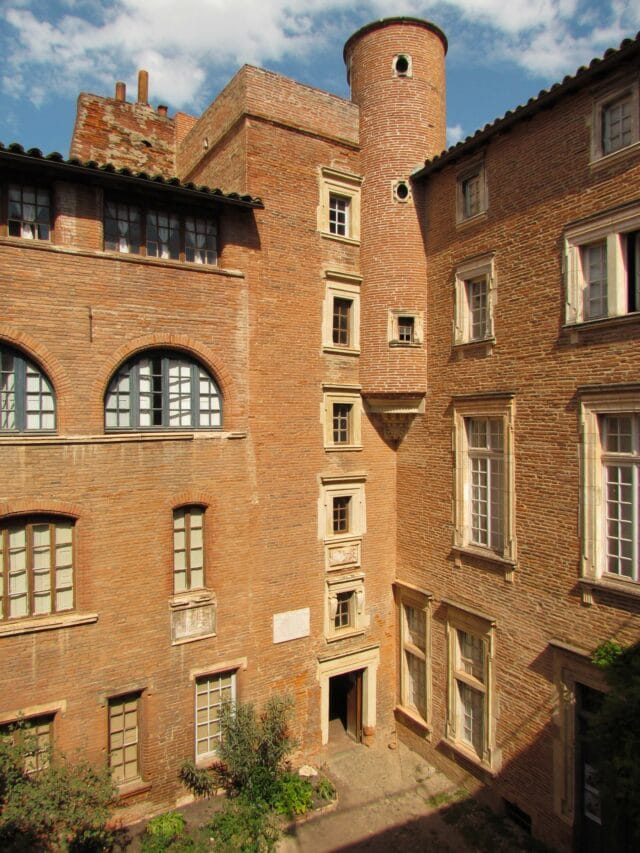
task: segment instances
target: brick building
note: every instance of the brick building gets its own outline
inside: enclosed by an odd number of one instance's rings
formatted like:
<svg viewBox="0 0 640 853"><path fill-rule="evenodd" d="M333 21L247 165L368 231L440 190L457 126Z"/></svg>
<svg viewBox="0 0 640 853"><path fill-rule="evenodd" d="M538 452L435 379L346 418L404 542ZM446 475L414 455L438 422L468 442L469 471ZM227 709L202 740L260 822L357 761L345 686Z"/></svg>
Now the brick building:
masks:
<svg viewBox="0 0 640 853"><path fill-rule="evenodd" d="M209 762L217 749L219 704L228 698L260 702L277 690L293 693L302 753L318 757L339 728L364 741L399 736L428 757L469 776L541 838L558 847L603 845L603 818L585 736L585 720L605 685L588 656L601 640L637 641L640 624L638 512L640 389L637 372L640 283L640 41L632 40L445 152L445 37L436 26L398 17L363 27L345 45L351 102L252 67L244 67L198 118L149 106L146 75L141 71L136 104L117 83L115 99L81 94L69 160L14 146L0 149L0 334L1 378L0 725L26 716L42 740L110 764L131 818L172 804L184 794L176 775L184 759Z"/></svg>

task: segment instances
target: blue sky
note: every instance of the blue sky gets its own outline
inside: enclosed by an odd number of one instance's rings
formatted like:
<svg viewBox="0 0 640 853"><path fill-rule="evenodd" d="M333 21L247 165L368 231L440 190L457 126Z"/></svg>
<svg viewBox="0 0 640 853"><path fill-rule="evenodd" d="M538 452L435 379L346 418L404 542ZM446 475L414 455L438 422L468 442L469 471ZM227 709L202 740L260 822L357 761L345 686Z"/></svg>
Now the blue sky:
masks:
<svg viewBox="0 0 640 853"><path fill-rule="evenodd" d="M426 18L444 29L450 43L447 61L449 141L456 142L526 100L640 29L640 0L0 0L0 44L4 61L0 81L0 141L68 153L78 93L83 90L112 97L116 80L126 81L129 99L135 99L137 69L146 68L150 73L150 102L198 115L243 63L257 64L332 93L349 97L341 53L345 41L355 30L374 19L405 14Z"/></svg>

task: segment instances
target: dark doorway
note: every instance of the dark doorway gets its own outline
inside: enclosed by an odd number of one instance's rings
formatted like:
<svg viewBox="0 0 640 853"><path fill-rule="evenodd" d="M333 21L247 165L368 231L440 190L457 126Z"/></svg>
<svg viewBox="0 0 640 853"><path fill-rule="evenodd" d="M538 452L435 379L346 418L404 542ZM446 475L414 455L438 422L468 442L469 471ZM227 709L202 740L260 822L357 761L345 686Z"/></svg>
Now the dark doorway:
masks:
<svg viewBox="0 0 640 853"><path fill-rule="evenodd" d="M347 735L352 739L359 742L362 740L362 700L363 670L357 670L329 678L329 716L330 730L334 728L335 721L339 721Z"/></svg>
<svg viewBox="0 0 640 853"><path fill-rule="evenodd" d="M576 683L576 798L577 812L576 816L577 848L585 853L605 853L607 840L603 830L603 807L599 781L596 776L595 761L589 735L589 722L601 705L603 694L584 685Z"/></svg>

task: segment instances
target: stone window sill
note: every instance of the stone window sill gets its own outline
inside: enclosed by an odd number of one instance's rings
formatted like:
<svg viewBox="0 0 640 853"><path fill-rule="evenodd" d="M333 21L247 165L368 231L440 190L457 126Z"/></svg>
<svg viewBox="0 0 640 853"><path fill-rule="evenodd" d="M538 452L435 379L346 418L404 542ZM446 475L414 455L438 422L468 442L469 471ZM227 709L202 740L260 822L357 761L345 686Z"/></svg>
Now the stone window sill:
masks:
<svg viewBox="0 0 640 853"><path fill-rule="evenodd" d="M473 558L492 565L495 568L504 572L505 580L512 582L514 578L514 573L517 567L517 562L487 549L477 548L469 545L461 546L455 545L452 550L455 557L455 565L460 568L464 558Z"/></svg>
<svg viewBox="0 0 640 853"><path fill-rule="evenodd" d="M137 779L117 786L117 796L119 800L124 800L148 792L152 787L151 783L143 781L142 779Z"/></svg>
<svg viewBox="0 0 640 853"><path fill-rule="evenodd" d="M12 619L0 624L0 637L21 635L51 630L66 628L95 623L98 619L98 613L80 613L72 612L70 613L50 614L40 617Z"/></svg>
<svg viewBox="0 0 640 853"><path fill-rule="evenodd" d="M354 637L361 636L365 634L365 628L359 628L355 629L351 629L325 637L328 643L332 643L337 641L346 639L350 639Z"/></svg>
<svg viewBox="0 0 640 853"><path fill-rule="evenodd" d="M394 715L405 718L415 727L419 728L423 733L425 737L429 738L432 733L432 728L430 724L415 711L413 709L400 705L396 705L394 709Z"/></svg>
<svg viewBox="0 0 640 853"><path fill-rule="evenodd" d="M565 323L562 328L565 332L569 333L572 343L576 342L581 333L625 325L640 322L640 311L619 315L579 321L575 323Z"/></svg>
<svg viewBox="0 0 640 853"><path fill-rule="evenodd" d="M624 598L640 600L640 584L634 581L608 577L590 578L583 577L579 579L579 583L581 591L583 604L588 606L594 604L594 593L601 592L608 595L612 594Z"/></svg>
<svg viewBox="0 0 640 853"><path fill-rule="evenodd" d="M335 241L349 245L360 246L360 240L345 236L333 234L326 232L321 232L321 236L326 239Z"/></svg>
<svg viewBox="0 0 640 853"><path fill-rule="evenodd" d="M347 347L342 347L326 345L323 348L323 352L334 355L356 356L360 356L360 349L353 348Z"/></svg>
<svg viewBox="0 0 640 853"><path fill-rule="evenodd" d="M460 742L444 737L443 742L451 752L473 768L475 768L490 777L494 778L498 775L498 771L490 766L486 761L481 760L475 751Z"/></svg>

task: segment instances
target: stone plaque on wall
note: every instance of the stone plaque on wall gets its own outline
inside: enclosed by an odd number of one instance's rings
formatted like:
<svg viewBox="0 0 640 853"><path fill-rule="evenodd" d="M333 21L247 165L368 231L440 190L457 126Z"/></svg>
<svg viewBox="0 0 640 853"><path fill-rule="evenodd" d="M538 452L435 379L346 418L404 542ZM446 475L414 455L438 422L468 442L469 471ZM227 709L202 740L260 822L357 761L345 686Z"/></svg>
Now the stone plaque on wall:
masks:
<svg viewBox="0 0 640 853"><path fill-rule="evenodd" d="M330 544L326 546L326 566L327 570L356 566L360 566L361 558L360 552L361 546L360 540Z"/></svg>
<svg viewBox="0 0 640 853"><path fill-rule="evenodd" d="M215 606L213 602L201 604L191 605L173 609L171 614L172 634L172 642L176 643L215 635Z"/></svg>
<svg viewBox="0 0 640 853"><path fill-rule="evenodd" d="M309 636L310 632L310 608L304 608L299 610L280 613L273 616L273 640L274 644Z"/></svg>

